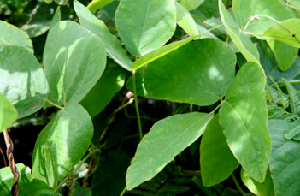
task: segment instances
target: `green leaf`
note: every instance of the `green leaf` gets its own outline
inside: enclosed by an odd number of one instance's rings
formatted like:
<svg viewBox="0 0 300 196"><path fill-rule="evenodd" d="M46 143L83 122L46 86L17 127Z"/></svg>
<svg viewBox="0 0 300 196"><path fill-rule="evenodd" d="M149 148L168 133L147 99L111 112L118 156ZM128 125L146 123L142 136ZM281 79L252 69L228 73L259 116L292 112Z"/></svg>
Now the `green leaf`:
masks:
<svg viewBox="0 0 300 196"><path fill-rule="evenodd" d="M54 189L50 187L44 182L38 180L32 177L30 169L21 163L15 164L18 169L20 174L20 177L18 181L20 188L20 192L19 196L25 196L44 195L59 196L62 194L57 194ZM0 169L0 180L1 178L0 195L3 196L11 196L11 190L10 190L13 184L14 180L14 176L11 171L10 167L7 167Z"/></svg>
<svg viewBox="0 0 300 196"><path fill-rule="evenodd" d="M258 196L274 196L274 189L273 180L271 176L269 170L268 172L265 179L264 183L262 183L258 182L251 178L249 174L243 169L241 171L241 178L244 183L245 186L248 187L251 192L256 194Z"/></svg>
<svg viewBox="0 0 300 196"><path fill-rule="evenodd" d="M60 20L61 22L61 10L59 5L56 10L55 15L54 15L50 24L50 28L53 28Z"/></svg>
<svg viewBox="0 0 300 196"><path fill-rule="evenodd" d="M22 46L27 49L32 53L33 53L33 48L31 38L30 40L28 36L25 32L18 28L4 21L0 21L0 27L1 31L0 38L0 45L17 45Z"/></svg>
<svg viewBox="0 0 300 196"><path fill-rule="evenodd" d="M286 108L290 105L289 104L288 96L283 93L281 89L278 85L274 80L273 77L270 77L270 78L277 90L279 95L279 103L284 107L282 108Z"/></svg>
<svg viewBox="0 0 300 196"><path fill-rule="evenodd" d="M40 132L33 151L33 175L38 179L46 182L49 186L54 187L56 186L56 181L61 181L81 158L83 157L90 144L93 133L93 126L89 115L80 104L68 104L67 107L57 113L55 117L51 119L50 123Z"/></svg>
<svg viewBox="0 0 300 196"><path fill-rule="evenodd" d="M254 44L250 41L250 36L246 34L241 30L240 29L237 23L226 9L224 5L221 0L219 0L219 6L221 17L221 19L226 29L227 33L228 33L239 50L243 55L247 61L259 62L259 57L258 52Z"/></svg>
<svg viewBox="0 0 300 196"><path fill-rule="evenodd" d="M177 2L175 2L177 17L176 15L176 20L179 26L184 29L186 33L187 33L191 36L201 34L199 33L204 33L206 34L201 35L200 38L215 38L215 36L207 31L207 29L197 24L188 10L186 10L184 6ZM206 33L204 32L208 32Z"/></svg>
<svg viewBox="0 0 300 196"><path fill-rule="evenodd" d="M290 101L290 104L292 113L294 113L297 117L297 113L298 113L300 109L299 106L300 104L297 92L295 88L288 82L284 79L283 79L287 90Z"/></svg>
<svg viewBox="0 0 300 196"><path fill-rule="evenodd" d="M92 15L90 11L81 4L75 0L74 4L75 10L79 18L80 24L90 30L98 36L103 42L105 48L108 53L108 55L124 68L128 70L132 70L131 69L132 62L127 55L125 50L122 48L121 43L115 36L110 33L108 28L102 21L97 19L94 15Z"/></svg>
<svg viewBox="0 0 300 196"><path fill-rule="evenodd" d="M106 5L114 1L115 0L93 0L87 7L87 9L91 10L89 11L93 13L99 9L101 9ZM77 1L76 2L77 4Z"/></svg>
<svg viewBox="0 0 300 196"><path fill-rule="evenodd" d="M115 150L113 150L109 151L106 155L101 157L101 166L97 168L97 170L93 173L92 180L91 184L92 184L91 188L92 194L94 196L109 196L120 195L120 194L124 188L125 183L125 176L127 167L130 165L130 161L131 159L126 152L119 149Z"/></svg>
<svg viewBox="0 0 300 196"><path fill-rule="evenodd" d="M257 181L262 182L264 181L266 174L270 157L271 146L271 142L267 126L267 108L264 91L265 85L265 78L263 70L261 69L259 65L253 62L248 62L241 68L235 78L230 85L226 93L226 100L222 105L220 111L220 123L223 128L227 143L234 155L245 170L251 177Z"/></svg>
<svg viewBox="0 0 300 196"><path fill-rule="evenodd" d="M2 93L0 93L0 133L2 133L4 129L6 129L10 127L16 120L18 115L16 110L15 110L14 106L10 104L8 100L4 97Z"/></svg>
<svg viewBox="0 0 300 196"><path fill-rule="evenodd" d="M191 10L198 8L204 1L205 0L180 0L180 4L182 4L186 9L190 11Z"/></svg>
<svg viewBox="0 0 300 196"><path fill-rule="evenodd" d="M44 100L48 95L49 88L42 68L35 57L30 53L30 51L20 46L9 46L5 45L0 47L0 92L8 99L10 103L14 105L19 114L18 118L24 117L29 115L37 111L42 108L44 104Z"/></svg>
<svg viewBox="0 0 300 196"><path fill-rule="evenodd" d="M50 86L50 92L49 97L50 101L57 104L76 103L80 102L95 84L102 74L105 67L106 59L105 51L101 40L97 36L78 24L78 23L67 21L63 21L54 26L49 33L46 41L44 55L44 66L45 74Z"/></svg>
<svg viewBox="0 0 300 196"><path fill-rule="evenodd" d="M185 45L174 51L139 69L136 74L136 81L138 94L144 96L156 99L165 99L176 102L189 103L200 105L209 105L214 103L224 96L227 88L234 77L235 71L236 58L230 46L219 40L211 39L200 39Z"/></svg>
<svg viewBox="0 0 300 196"><path fill-rule="evenodd" d="M45 3L49 4L53 2L53 0L44 0Z"/></svg>
<svg viewBox="0 0 300 196"><path fill-rule="evenodd" d="M286 2L290 4L292 7L292 8L296 9L300 9L300 2L297 0L287 0Z"/></svg>
<svg viewBox="0 0 300 196"><path fill-rule="evenodd" d="M98 81L96 85L88 92L85 98L80 102L85 109L87 110L91 117L93 117L100 113L109 103L112 98L114 97L115 93L119 92L124 85L125 84L126 74L125 70L119 67L114 67L106 71Z"/></svg>
<svg viewBox="0 0 300 196"><path fill-rule="evenodd" d="M300 133L300 119L299 119L295 121L290 123L286 128L285 126L285 131L284 138L288 140L292 139L297 135Z"/></svg>
<svg viewBox="0 0 300 196"><path fill-rule="evenodd" d="M175 17L175 7L174 0L122 0L120 3L116 12L116 25L118 32L128 51L134 56L142 56L150 52L159 48L169 40L172 36L174 32L176 24Z"/></svg>
<svg viewBox="0 0 300 196"><path fill-rule="evenodd" d="M226 142L226 139L222 131L222 129L219 123L219 114L217 114L209 123L206 128L201 142L200 149L200 159L201 173L204 187L210 187L215 185L228 178L232 173L239 165L236 159L233 155L229 147Z"/></svg>
<svg viewBox="0 0 300 196"><path fill-rule="evenodd" d="M282 79L280 78L284 78L287 80L293 80L300 72L300 58L296 57L295 61L289 69L285 71L284 72L279 69L273 52L265 40L257 40L257 48L259 52L260 60L260 62L263 68L268 79L268 83L270 84L274 83L270 80L270 76L274 77L274 81L278 81Z"/></svg>
<svg viewBox="0 0 300 196"><path fill-rule="evenodd" d="M214 113L210 114L194 112L192 113L184 114L168 117L156 123L150 130L150 131L139 144L138 148L131 164L127 171L126 178L126 188L130 190L145 181L149 180L153 177L160 171L179 153L201 136L208 123L213 117Z"/></svg>
<svg viewBox="0 0 300 196"><path fill-rule="evenodd" d="M283 136L289 125L289 122L281 120L270 120L268 124L269 129L272 141L272 149L270 163L269 162L271 174L274 181L275 196L291 196L298 195L300 191L300 172L299 168L300 160L300 155L299 153L300 149L300 145L298 141L290 140L285 140Z"/></svg>
<svg viewBox="0 0 300 196"><path fill-rule="evenodd" d="M295 15L287 9L285 5L278 0L254 0L248 1L238 0L234 0L232 4L232 9L236 19L239 25L243 27L250 21L252 16L259 15L259 20L252 20L248 26L245 30L248 32L258 33L262 33L270 27L277 23L273 20L272 20L265 16L260 15L266 15L278 21L289 19L295 17Z"/></svg>
<svg viewBox="0 0 300 196"><path fill-rule="evenodd" d="M277 23L273 26L266 30L263 34L272 38L280 41L289 45L299 48L300 46L300 19L288 19L290 20L281 21Z"/></svg>
<svg viewBox="0 0 300 196"><path fill-rule="evenodd" d="M277 40L269 39L267 41L270 47L273 51L278 63L280 70L285 71L290 68L294 61L298 53L298 48L288 45Z"/></svg>

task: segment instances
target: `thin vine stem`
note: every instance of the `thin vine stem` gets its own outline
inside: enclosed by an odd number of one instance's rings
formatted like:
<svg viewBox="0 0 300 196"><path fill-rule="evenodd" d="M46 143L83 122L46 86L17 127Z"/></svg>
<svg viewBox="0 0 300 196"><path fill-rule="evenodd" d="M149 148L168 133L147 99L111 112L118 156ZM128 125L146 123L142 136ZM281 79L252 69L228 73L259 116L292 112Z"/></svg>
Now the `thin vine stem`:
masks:
<svg viewBox="0 0 300 196"><path fill-rule="evenodd" d="M65 108L61 106L54 103L49 100L50 99L45 98L44 101L49 104L54 106L62 110Z"/></svg>
<svg viewBox="0 0 300 196"><path fill-rule="evenodd" d="M244 196L246 195L242 188L240 186L235 176L234 175L233 173L231 176L233 181L237 188L240 193Z"/></svg>
<svg viewBox="0 0 300 196"><path fill-rule="evenodd" d="M138 103L138 99L136 87L136 77L135 79L136 70L132 70L132 81L133 91L134 95L135 105L138 121L138 127L140 139L141 140L143 139L143 135L141 121L139 112Z"/></svg>

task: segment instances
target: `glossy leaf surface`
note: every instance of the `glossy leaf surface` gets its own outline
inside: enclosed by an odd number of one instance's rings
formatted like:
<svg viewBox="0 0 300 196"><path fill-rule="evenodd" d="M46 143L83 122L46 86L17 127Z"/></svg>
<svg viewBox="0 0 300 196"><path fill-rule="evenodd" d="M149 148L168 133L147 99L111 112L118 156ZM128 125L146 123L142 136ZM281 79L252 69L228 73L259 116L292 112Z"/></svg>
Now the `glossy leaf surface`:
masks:
<svg viewBox="0 0 300 196"><path fill-rule="evenodd" d="M300 151L300 146L298 141L290 140L286 140L283 136L289 125L289 122L281 120L269 120L269 127L270 133L272 140L272 149L270 163L270 168L274 182L275 192L276 196L289 196L298 195L300 192L300 172L299 168L300 160L299 149Z"/></svg>
<svg viewBox="0 0 300 196"><path fill-rule="evenodd" d="M0 21L0 27L1 31L0 38L0 45L17 45L22 46L27 49L32 53L33 53L33 50L32 41L31 41L26 33L20 29L4 21Z"/></svg>
<svg viewBox="0 0 300 196"><path fill-rule="evenodd" d="M19 114L18 117L19 118L30 115L38 110L43 107L44 103L44 98L47 98L49 89L48 84L46 80L45 75L41 66L38 62L36 58L26 49L20 46L9 46L5 45L0 47L0 92L8 99L10 103L14 105Z"/></svg>
<svg viewBox="0 0 300 196"><path fill-rule="evenodd" d="M200 105L209 105L214 103L222 97L224 96L227 88L234 77L236 58L230 46L218 40L210 39L203 39L191 42L145 66L137 71L136 76L137 90L139 95L145 96L150 98L159 99L165 99L176 102L189 103Z"/></svg>
<svg viewBox="0 0 300 196"><path fill-rule="evenodd" d="M114 59L114 60L124 68L128 70L131 70L131 66L132 62L127 55L125 50L122 48L121 43L115 36L110 33L108 28L102 21L98 19L86 8L83 5L76 1L74 3L76 14L78 15L80 24L90 30L98 36L103 42L105 48L108 53L108 55Z"/></svg>
<svg viewBox="0 0 300 196"><path fill-rule="evenodd" d="M18 168L20 175L20 177L18 181L20 188L20 192L19 196L32 196L36 195L51 196L60 196L61 194L56 193L54 189L50 187L44 182L38 180L32 177L30 169L24 165L20 163L16 164L16 166ZM5 167L5 168L0 169L0 177L1 181L0 186L0 195L3 196L11 196L11 190L10 190L12 186L14 181L14 177L9 167Z"/></svg>
<svg viewBox="0 0 300 196"><path fill-rule="evenodd" d="M2 93L0 93L0 133L2 133L4 129L6 129L10 127L13 123L14 122L16 121L17 117L17 112L14 107L14 106L10 104L8 100L4 97Z"/></svg>
<svg viewBox="0 0 300 196"><path fill-rule="evenodd" d="M237 23L226 9L224 5L221 0L219 0L219 8L221 16L221 19L226 29L227 33L228 33L239 50L243 55L247 61L259 62L259 56L256 48L254 44L250 41L250 36L241 31Z"/></svg>
<svg viewBox="0 0 300 196"><path fill-rule="evenodd" d="M256 181L252 179L248 173L244 170L242 168L241 173L241 178L244 183L246 187L248 187L251 192L254 193L258 196L274 196L274 189L273 180L271 176L269 170L268 173L267 173L265 181L262 183Z"/></svg>
<svg viewBox="0 0 300 196"><path fill-rule="evenodd" d="M285 71L290 68L296 57L298 53L298 48L288 45L277 40L269 39L271 40L267 40L268 43L270 47L273 51L278 63L280 70Z"/></svg>
<svg viewBox="0 0 300 196"><path fill-rule="evenodd" d="M142 56L150 52L159 48L169 40L172 36L174 32L176 24L175 17L175 7L174 0L122 0L116 12L116 25L118 32L128 51L134 56Z"/></svg>
<svg viewBox="0 0 300 196"><path fill-rule="evenodd" d="M201 142L200 149L200 157L201 173L204 187L210 187L215 185L228 178L232 173L239 165L236 159L233 155L229 147L226 142L226 139L224 135L221 127L219 123L219 114L217 114L209 123L206 128Z"/></svg>
<svg viewBox="0 0 300 196"><path fill-rule="evenodd" d="M47 38L45 46L44 57L45 74L50 86L50 91L49 98L53 103L60 104L64 104L72 102L77 103L82 100L89 91L96 83L102 74L106 63L106 54L101 39L83 27L78 24L79 23L63 21L54 26L50 31Z"/></svg>
<svg viewBox="0 0 300 196"><path fill-rule="evenodd" d="M143 182L149 180L153 177L160 171L179 153L194 142L197 138L201 136L208 123L213 117L213 113L211 114L194 112L192 113L171 116L159 121L153 126L148 134L144 136L143 140L141 141L131 164L127 171L126 178L126 186L128 190L136 187Z"/></svg>
<svg viewBox="0 0 300 196"><path fill-rule="evenodd" d="M265 35L278 40L289 45L299 48L300 46L300 19L291 19L287 20L278 22L281 24L276 24L264 32L264 36Z"/></svg>
<svg viewBox="0 0 300 196"><path fill-rule="evenodd" d="M227 143L234 155L242 166L252 178L260 182L264 181L266 174L270 157L271 146L271 142L267 126L267 108L264 91L265 85L265 77L263 71L259 66L259 65L253 62L248 62L241 68L235 78L230 85L226 93L226 100L222 105L220 111L220 123L223 128Z"/></svg>
<svg viewBox="0 0 300 196"><path fill-rule="evenodd" d="M90 144L93 133L93 126L89 115L80 104L69 104L66 108L58 112L55 117L51 119L50 123L41 131L36 142L33 153L33 175L40 180L45 181L49 186L54 187L56 186L56 181L63 179L74 166L84 155Z"/></svg>
<svg viewBox="0 0 300 196"><path fill-rule="evenodd" d="M117 92L119 92L124 85L125 83L126 74L125 70L119 67L113 67L103 74L101 78L97 81L97 83L80 103L81 103L83 107L87 110L91 117L95 116L99 113L106 107Z"/></svg>

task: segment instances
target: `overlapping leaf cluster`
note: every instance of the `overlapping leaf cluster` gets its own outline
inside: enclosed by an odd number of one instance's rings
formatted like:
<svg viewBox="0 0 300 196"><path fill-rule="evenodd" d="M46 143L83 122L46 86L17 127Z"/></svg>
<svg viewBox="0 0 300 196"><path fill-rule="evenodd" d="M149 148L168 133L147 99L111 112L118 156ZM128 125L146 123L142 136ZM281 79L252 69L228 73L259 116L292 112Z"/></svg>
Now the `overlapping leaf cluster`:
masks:
<svg viewBox="0 0 300 196"><path fill-rule="evenodd" d="M119 39L111 33L106 24L90 13L102 8L113 1L93 1L87 8L79 2L74 1L74 9L79 19L79 23L72 21L61 21L61 14L58 8L51 23L44 49L43 64L41 65L33 54L32 42L25 32L0 20L0 28L6 31L0 35L0 131L9 127L15 120L32 114L47 105L56 106L59 110L39 135L33 151L32 175L24 165L18 165L21 172L20 184L28 184L21 187L21 194L33 193L38 190L55 195L57 187L71 172L90 147L93 134L93 124L91 119L101 112L115 95L125 84L126 74L132 72L132 76L127 83L127 89L134 91L136 104L138 96L159 100L213 107L208 113L201 110L167 117L157 122L153 126L140 142L126 174L126 189L130 190L154 178L181 152L201 138L199 149L201 173L201 181L195 177L191 180L200 187L211 187L225 180L241 165L241 179L251 192L260 195L299 195L298 142L300 136L298 114L300 110L300 102L296 88L291 83L297 83L300 63L298 53L300 34L299 5L291 0L288 5L279 0L256 0L250 1L232 0L232 14L221 1L169 0L120 0L115 13L115 21ZM102 165L93 181L101 181L98 176L109 175L105 168L114 162L122 177L122 167L115 162L129 162L129 156L118 149L115 153L120 155L121 161L110 155L107 162ZM186 34L179 39L170 43L176 29L177 24ZM13 179L12 176L6 167L0 171L1 178ZM219 9L208 14L203 11L210 2ZM121 66L110 67L107 62L107 56ZM108 189L118 193L123 190L119 187ZM174 188L176 193L187 191L187 185L181 190ZM8 189L1 190L4 195L10 193ZM123 183L124 179L117 179L116 184ZM11 181L7 179L6 186L11 187ZM91 191L97 192L96 184ZM165 192L160 184L161 193ZM56 1L62 4L66 1ZM103 190L102 194L109 194Z"/></svg>

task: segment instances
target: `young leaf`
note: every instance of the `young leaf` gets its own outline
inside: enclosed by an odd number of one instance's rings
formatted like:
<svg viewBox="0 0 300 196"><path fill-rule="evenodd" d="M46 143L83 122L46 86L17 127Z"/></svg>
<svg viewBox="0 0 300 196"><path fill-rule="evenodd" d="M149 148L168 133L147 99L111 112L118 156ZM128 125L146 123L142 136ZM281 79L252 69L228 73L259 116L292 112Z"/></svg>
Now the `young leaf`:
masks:
<svg viewBox="0 0 300 196"><path fill-rule="evenodd" d="M293 139L293 137L294 137L300 133L300 119L299 119L295 121L290 123L286 128L285 131L284 138L288 140Z"/></svg>
<svg viewBox="0 0 300 196"><path fill-rule="evenodd" d="M276 88L278 92L279 96L279 102L282 106L283 105L284 108L287 108L289 105L289 101L287 95L284 94L281 89L278 85L274 80L273 77L270 76L271 81L275 84L274 85Z"/></svg>
<svg viewBox="0 0 300 196"><path fill-rule="evenodd" d="M80 24L90 30L98 36L103 42L105 48L108 53L108 55L124 68L128 70L131 70L131 66L132 62L128 56L127 57L126 51L122 48L121 43L115 36L110 33L108 28L102 21L98 19L86 8L81 4L75 0L74 4L74 8L77 15L78 15Z"/></svg>
<svg viewBox="0 0 300 196"><path fill-rule="evenodd" d="M250 36L241 31L237 23L226 9L224 5L221 0L219 0L219 8L221 16L221 19L226 29L227 33L228 33L239 50L244 56L247 61L259 62L259 57L258 52L254 44L250 41Z"/></svg>
<svg viewBox="0 0 300 196"><path fill-rule="evenodd" d="M44 98L47 98L49 89L48 84L46 80L45 75L41 66L38 62L36 58L30 53L30 51L20 46L11 46L5 45L0 47L0 92L7 98L10 103L14 105L19 114L18 117L19 118L29 115L37 111L43 107L44 103Z"/></svg>
<svg viewBox="0 0 300 196"><path fill-rule="evenodd" d="M215 36L207 31L207 29L197 24L188 10L186 10L184 6L177 2L175 2L176 10L176 20L179 26L184 29L186 33L187 33L191 36L196 35L201 33L205 33L205 34L202 35L198 37L202 38L215 38ZM208 32L206 33L204 32Z"/></svg>
<svg viewBox="0 0 300 196"><path fill-rule="evenodd" d="M242 66L235 78L230 85L226 93L226 100L222 105L220 111L220 123L223 129L228 144L233 154L238 160L238 161L251 177L257 181L262 182L264 181L266 174L270 157L271 146L271 142L267 126L267 108L264 91L265 85L265 76L263 71L257 63L249 62Z"/></svg>
<svg viewBox="0 0 300 196"><path fill-rule="evenodd" d="M125 70L121 68L118 66L119 67L114 67L109 69L108 71L104 73L95 86L88 92L86 96L80 103L83 107L87 110L91 117L93 117L100 113L109 103L115 94L121 90L125 83L126 75Z"/></svg>
<svg viewBox="0 0 300 196"><path fill-rule="evenodd" d="M241 178L244 183L245 186L248 187L251 192L254 193L258 196L274 196L274 187L273 180L271 176L269 170L268 172L265 179L264 183L262 183L258 182L251 178L251 177L243 168L241 171Z"/></svg>
<svg viewBox="0 0 300 196"><path fill-rule="evenodd" d="M168 117L158 122L152 127L150 131L139 144L137 151L130 166L127 171L126 178L126 188L130 190L145 181L149 180L153 177L160 171L179 153L194 142L197 138L201 136L208 122L212 119L214 114L210 114L194 112L190 113Z"/></svg>
<svg viewBox="0 0 300 196"><path fill-rule="evenodd" d="M44 57L45 74L50 86L50 91L49 98L53 103L60 104L64 104L72 102L75 103L79 103L96 83L102 74L105 67L106 59L106 54L101 40L97 36L75 22L63 21L54 26L50 31L45 44Z"/></svg>
<svg viewBox="0 0 300 196"><path fill-rule="evenodd" d="M300 172L299 168L300 160L300 153L299 155L300 147L299 142L291 140L286 140L283 136L289 125L289 121L277 120L270 120L268 124L269 129L272 140L272 149L270 163L269 162L271 174L274 181L275 196L285 196L289 195L291 196L298 195L300 191Z"/></svg>
<svg viewBox="0 0 300 196"><path fill-rule="evenodd" d="M134 56L142 56L150 52L159 48L169 40L172 36L174 32L176 24L175 17L175 7L174 0L122 0L120 3L116 12L116 25L118 32L128 51Z"/></svg>
<svg viewBox="0 0 300 196"><path fill-rule="evenodd" d="M222 97L224 96L227 88L234 77L235 71L236 57L230 46L219 40L211 39L200 39L202 40L197 40L183 46L174 51L139 69L136 74L136 81L138 94L147 97L157 99L165 99L176 102L189 103L200 105L209 105L214 103Z"/></svg>
<svg viewBox="0 0 300 196"><path fill-rule="evenodd" d="M0 21L0 27L1 31L0 38L0 45L17 45L22 46L28 50L32 53L33 53L33 48L31 39L29 39L28 35L23 31L21 29L14 26L4 21Z"/></svg>
<svg viewBox="0 0 300 196"><path fill-rule="evenodd" d="M290 100L291 111L297 116L297 114L299 111L299 106L300 104L297 92L295 88L288 82L284 79L284 81Z"/></svg>
<svg viewBox="0 0 300 196"><path fill-rule="evenodd" d="M61 194L56 193L56 192L53 188L49 187L46 183L33 178L31 174L31 170L27 167L21 163L19 163L15 165L19 171L20 175L18 182L20 188L20 192L19 196L40 195L42 195L61 196ZM0 169L0 176L1 182L0 195L3 196L11 196L11 190L10 190L13 184L14 180L14 176L11 171L10 167L7 167Z"/></svg>
<svg viewBox="0 0 300 196"><path fill-rule="evenodd" d="M293 18L295 19L284 20L286 21L281 21L268 29L263 33L265 35L278 40L289 45L299 48L300 46L300 19L297 19Z"/></svg>
<svg viewBox="0 0 300 196"><path fill-rule="evenodd" d="M13 105L10 104L8 100L4 97L2 93L0 93L0 133L2 133L4 129L6 129L10 127L13 123L14 122L16 121L17 117L17 113Z"/></svg>
<svg viewBox="0 0 300 196"><path fill-rule="evenodd" d="M66 108L58 112L55 117L51 119L50 123L40 132L33 151L33 169L32 173L36 178L45 182L51 187L55 187L58 180L61 181L81 158L83 157L90 144L93 133L93 126L89 115L80 104L69 104Z"/></svg>
<svg viewBox="0 0 300 196"><path fill-rule="evenodd" d="M231 151L226 142L226 139L222 131L222 129L219 123L219 114L217 114L209 123L206 128L201 142L200 149L200 157L201 173L203 181L203 186L208 187L213 186L228 178L232 173L239 165L236 159L233 155Z"/></svg>

